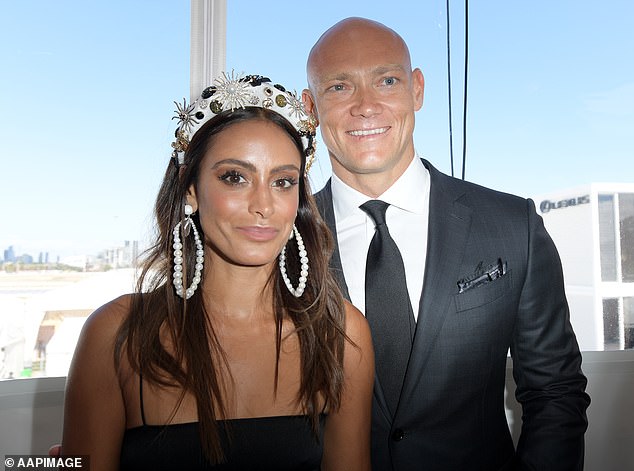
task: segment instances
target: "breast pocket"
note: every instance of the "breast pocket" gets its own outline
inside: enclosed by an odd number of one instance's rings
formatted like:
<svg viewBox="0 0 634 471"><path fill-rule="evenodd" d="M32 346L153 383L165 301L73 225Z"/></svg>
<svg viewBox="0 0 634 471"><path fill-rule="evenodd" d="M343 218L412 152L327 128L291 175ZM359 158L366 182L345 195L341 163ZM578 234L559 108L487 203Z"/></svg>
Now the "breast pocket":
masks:
<svg viewBox="0 0 634 471"><path fill-rule="evenodd" d="M500 277L489 282L471 289L455 295L456 311L459 312L483 306L494 301L507 294L509 294L512 287L512 272L508 271L507 273Z"/></svg>

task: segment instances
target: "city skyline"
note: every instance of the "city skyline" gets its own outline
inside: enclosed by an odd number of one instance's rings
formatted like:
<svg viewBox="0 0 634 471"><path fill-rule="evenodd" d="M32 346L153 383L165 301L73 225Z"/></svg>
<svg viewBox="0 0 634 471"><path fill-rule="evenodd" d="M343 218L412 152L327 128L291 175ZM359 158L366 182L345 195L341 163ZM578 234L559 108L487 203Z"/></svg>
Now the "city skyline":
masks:
<svg viewBox="0 0 634 471"><path fill-rule="evenodd" d="M108 264L112 264L116 267L126 267L133 266L139 255L145 249L139 246L139 240L126 241L119 245L111 245L106 248L102 248L92 253L81 253L63 256L44 250L36 251L37 255L27 252L22 252L11 245L2 250L2 258L0 258L0 264L12 264L19 263L25 265L58 265L79 266L82 259L84 265L89 263L94 264L102 260Z"/></svg>

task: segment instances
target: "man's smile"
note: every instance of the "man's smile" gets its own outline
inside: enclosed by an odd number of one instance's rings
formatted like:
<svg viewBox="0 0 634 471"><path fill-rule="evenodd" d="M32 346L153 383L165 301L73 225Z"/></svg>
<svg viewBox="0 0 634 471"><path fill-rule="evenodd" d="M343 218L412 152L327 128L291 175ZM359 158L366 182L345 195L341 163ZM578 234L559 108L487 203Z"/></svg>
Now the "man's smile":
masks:
<svg viewBox="0 0 634 471"><path fill-rule="evenodd" d="M377 128L365 130L357 130L347 131L348 134L352 136L362 137L380 134L382 134L386 132L391 128L387 127L380 127L382 128Z"/></svg>

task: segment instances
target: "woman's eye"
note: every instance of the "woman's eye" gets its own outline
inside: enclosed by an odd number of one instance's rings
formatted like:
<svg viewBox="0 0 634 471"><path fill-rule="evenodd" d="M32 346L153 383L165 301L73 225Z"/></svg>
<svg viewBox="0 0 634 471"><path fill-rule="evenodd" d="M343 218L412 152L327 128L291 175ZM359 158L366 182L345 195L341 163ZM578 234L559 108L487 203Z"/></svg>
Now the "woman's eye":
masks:
<svg viewBox="0 0 634 471"><path fill-rule="evenodd" d="M246 182L246 180L238 171L232 170L233 171L228 171L221 175L219 179L226 183L234 185L239 184Z"/></svg>
<svg viewBox="0 0 634 471"><path fill-rule="evenodd" d="M272 186L279 188L287 189L297 184L297 180L293 178L283 178L281 179L275 180L274 185Z"/></svg>

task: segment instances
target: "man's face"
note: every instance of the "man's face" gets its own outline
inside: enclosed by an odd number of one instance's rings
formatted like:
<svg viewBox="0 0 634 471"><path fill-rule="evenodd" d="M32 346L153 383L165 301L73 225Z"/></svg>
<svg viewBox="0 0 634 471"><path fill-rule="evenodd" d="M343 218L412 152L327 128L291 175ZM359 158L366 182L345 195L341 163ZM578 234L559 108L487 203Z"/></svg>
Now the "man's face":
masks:
<svg viewBox="0 0 634 471"><path fill-rule="evenodd" d="M406 169L414 155L413 134L415 112L422 106L424 82L421 70L412 71L408 52L401 39L388 30L364 23L358 24L352 23L336 29L323 37L309 59L309 77L310 91L303 91L308 110L313 112L319 120L322 136L328 149L334 173L346 183L362 191L364 186L361 181L377 178L389 187Z"/></svg>

